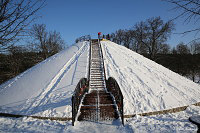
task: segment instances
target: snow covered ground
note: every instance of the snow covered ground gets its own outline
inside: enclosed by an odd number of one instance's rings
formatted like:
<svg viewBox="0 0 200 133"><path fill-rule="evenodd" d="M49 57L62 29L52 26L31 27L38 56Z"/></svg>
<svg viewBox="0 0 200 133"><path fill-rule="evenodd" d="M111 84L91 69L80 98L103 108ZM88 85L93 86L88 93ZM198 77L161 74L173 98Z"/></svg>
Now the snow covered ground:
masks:
<svg viewBox="0 0 200 133"><path fill-rule="evenodd" d="M140 117L140 116L128 119L125 119L125 126L122 126L120 122L119 121L109 122L105 123L105 122L100 123L88 122L75 122L75 126L71 126L71 121L65 121L67 122L61 121L41 120L30 118L4 118L0 117L0 132L50 132L48 133L59 132L76 133L81 132L86 133L90 132L91 133L129 133L136 132L149 133L156 132L175 133L173 132L182 133L196 133L198 127L190 122L189 122L188 118L193 115L197 115L200 114L200 107L190 106L192 107L188 107L186 111L181 112L172 114L160 115L152 116Z"/></svg>
<svg viewBox="0 0 200 133"><path fill-rule="evenodd" d="M163 110L178 107L189 105L200 102L200 85L197 84L189 80L150 60L122 46L109 41L101 41L104 56L104 60L106 73L107 77L114 77L117 81L120 87L124 97L124 104L125 114L134 114L148 112Z"/></svg>
<svg viewBox="0 0 200 133"><path fill-rule="evenodd" d="M52 117L71 117L71 97L77 84L82 77L87 77L88 68L89 42L82 42L74 45L51 57L42 62L14 78L1 85L0 86L0 113L8 113L26 115L32 115ZM125 115L137 114L142 112L157 111L181 106L190 105L194 103L200 102L200 86L185 78L163 67L124 47L108 41L102 41L102 47L107 78L111 76L115 78L120 86L124 97L124 105ZM200 107L190 106L184 111L178 113L145 117L138 116L130 119L126 119L124 128L121 124L120 120L109 122L96 123L88 122L76 122L74 128L71 124L71 121L64 122L60 121L40 120L31 118L8 118L0 117L0 132L142 132L150 132L154 131L161 132L161 131L170 132L178 131L195 132L198 128L188 121L189 116L200 114Z"/></svg>

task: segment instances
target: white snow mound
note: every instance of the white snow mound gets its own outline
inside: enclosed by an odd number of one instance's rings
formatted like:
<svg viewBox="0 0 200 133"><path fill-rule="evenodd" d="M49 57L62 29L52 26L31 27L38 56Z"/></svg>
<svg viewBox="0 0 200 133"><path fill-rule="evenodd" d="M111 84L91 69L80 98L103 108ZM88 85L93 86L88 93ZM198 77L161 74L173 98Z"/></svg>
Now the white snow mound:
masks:
<svg viewBox="0 0 200 133"><path fill-rule="evenodd" d="M83 42L70 46L70 47L51 57L33 67L16 77L8 81L0 86L0 113L9 113L27 115L54 116L58 116L63 117L61 116L69 117L71 114L71 97L76 86L80 79L87 76L89 46L89 42Z"/></svg>
<svg viewBox="0 0 200 133"><path fill-rule="evenodd" d="M33 115L53 117L71 117L71 97L77 84L82 77L87 77L89 56L89 42L85 41L85 42L78 43L49 58L33 67L16 77L1 85L0 88L0 113L9 113L27 115ZM124 47L108 41L101 41L104 58L106 77L114 77L120 86L124 97L124 111L126 115L145 112L156 111L178 107L200 102L200 86L185 78L150 60Z"/></svg>
<svg viewBox="0 0 200 133"><path fill-rule="evenodd" d="M122 46L109 41L101 41L104 58L105 67L106 73L106 77L114 77L117 81L120 87L124 97L124 109L125 114L132 114L146 112L156 111L178 107L182 106L189 105L200 102L200 85L197 84L189 80L150 60Z"/></svg>

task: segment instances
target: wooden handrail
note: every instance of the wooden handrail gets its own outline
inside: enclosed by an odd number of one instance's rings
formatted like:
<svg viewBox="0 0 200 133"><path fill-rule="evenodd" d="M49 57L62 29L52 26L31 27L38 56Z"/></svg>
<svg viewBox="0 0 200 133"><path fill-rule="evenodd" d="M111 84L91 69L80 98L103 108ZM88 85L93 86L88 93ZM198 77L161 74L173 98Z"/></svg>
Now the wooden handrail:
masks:
<svg viewBox="0 0 200 133"><path fill-rule="evenodd" d="M108 92L109 92L114 96L116 103L118 107L118 111L119 110L123 126L124 124L124 116L123 101L123 96L119 86L117 82L113 77L109 77L107 81L106 79L106 85Z"/></svg>
<svg viewBox="0 0 200 133"><path fill-rule="evenodd" d="M88 82L86 78L82 78L82 80L81 78L75 89L74 93L72 97L72 123L73 127L76 119L76 118L79 108L80 104L84 94L87 92L88 92Z"/></svg>

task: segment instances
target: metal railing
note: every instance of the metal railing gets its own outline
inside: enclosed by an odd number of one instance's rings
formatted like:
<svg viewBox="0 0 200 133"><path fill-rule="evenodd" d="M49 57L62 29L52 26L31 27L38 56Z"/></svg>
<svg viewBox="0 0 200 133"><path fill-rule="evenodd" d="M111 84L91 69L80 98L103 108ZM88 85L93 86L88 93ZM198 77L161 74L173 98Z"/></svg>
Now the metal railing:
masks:
<svg viewBox="0 0 200 133"><path fill-rule="evenodd" d="M122 123L124 126L124 118L123 103L123 96L119 86L117 82L113 77L109 77L107 81L106 79L106 85L108 92L109 92L114 96L116 103L118 107L119 112L121 117Z"/></svg>
<svg viewBox="0 0 200 133"><path fill-rule="evenodd" d="M100 41L99 40L98 44L100 48L102 61L103 65L104 74L104 78L106 81L106 77L105 68L104 61L102 48Z"/></svg>
<svg viewBox="0 0 200 133"><path fill-rule="evenodd" d="M88 82L86 78L84 78L80 79L80 80L76 87L73 95L71 101L72 99L72 124L74 127L74 123L76 119L76 118L79 108L80 104L84 94L87 92L88 92Z"/></svg>
<svg viewBox="0 0 200 133"><path fill-rule="evenodd" d="M88 77L88 83L90 80L90 75L91 61L91 48L92 40L90 40L89 49L89 63L88 70L88 74L87 79Z"/></svg>

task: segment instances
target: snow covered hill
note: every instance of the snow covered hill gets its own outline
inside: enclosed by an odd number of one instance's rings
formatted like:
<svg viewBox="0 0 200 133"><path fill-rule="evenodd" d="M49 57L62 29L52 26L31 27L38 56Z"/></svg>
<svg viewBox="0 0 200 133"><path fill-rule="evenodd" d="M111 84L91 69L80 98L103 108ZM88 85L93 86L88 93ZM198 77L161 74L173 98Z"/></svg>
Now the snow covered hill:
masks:
<svg viewBox="0 0 200 133"><path fill-rule="evenodd" d="M71 115L71 97L74 90L76 86L80 79L87 76L88 61L89 47L89 42L81 42L83 43L78 43L49 58L35 66L26 71L15 78L11 80L0 86L0 112L17 114L26 115L52 116L57 116L63 117L61 116L70 117Z"/></svg>
<svg viewBox="0 0 200 133"><path fill-rule="evenodd" d="M122 91L124 98L124 104L125 114L133 114L147 112L156 111L178 107L182 106L189 105L200 102L200 85L197 84L185 78L154 62L128 49L123 46L121 46L109 41L101 41L104 56L104 60L106 73L107 77L114 77L117 81Z"/></svg>
<svg viewBox="0 0 200 133"><path fill-rule="evenodd" d="M89 56L89 42L80 42L47 59L14 78L1 85L0 86L0 113L9 113L16 114L55 117L71 117L71 98L76 85L82 77L87 77ZM109 41L101 41L104 58L106 77L114 77L119 84L124 97L124 109L125 115L137 114L143 112L156 111L193 104L194 103L200 102L200 85L196 84L189 80L146 58L124 47ZM71 126L71 122L64 122L45 120L39 120L31 118L6 118L0 117L0 131L6 132L4 131L15 132L13 131L24 132L28 131L35 132L42 132L46 131L51 132L86 132L89 130L92 132L110 132L115 131L122 132L145 131L149 131L148 123L151 125L150 131L176 131L178 127L184 131L188 129L194 132L197 128L188 121L188 117L194 114L199 114L199 107L190 106L187 110L179 113L149 117L137 117L126 120L124 128L121 124L122 123L112 122L108 124L83 122L77 122L74 127ZM173 130L169 130L169 126L173 126Z"/></svg>

